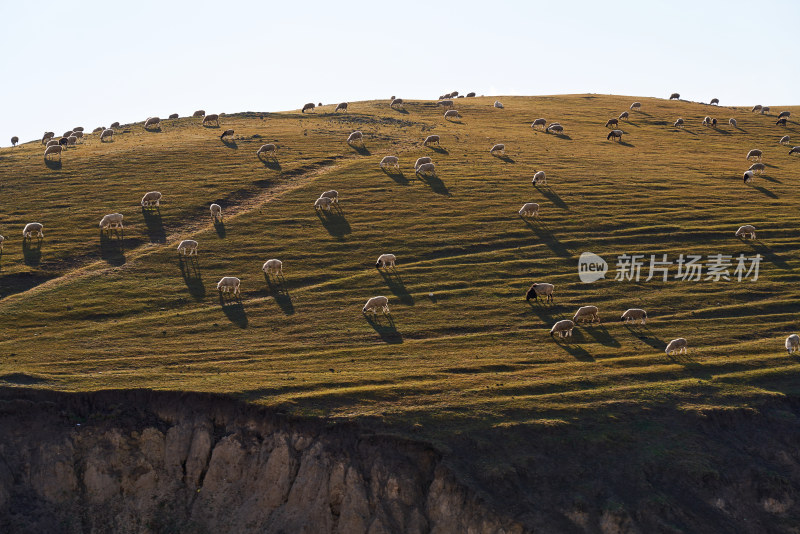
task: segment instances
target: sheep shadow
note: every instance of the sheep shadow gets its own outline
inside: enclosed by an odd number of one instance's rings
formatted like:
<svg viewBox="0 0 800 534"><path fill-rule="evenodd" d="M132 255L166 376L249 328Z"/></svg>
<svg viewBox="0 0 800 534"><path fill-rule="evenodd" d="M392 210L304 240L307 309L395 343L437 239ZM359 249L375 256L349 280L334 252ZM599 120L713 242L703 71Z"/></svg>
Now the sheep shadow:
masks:
<svg viewBox="0 0 800 534"><path fill-rule="evenodd" d="M221 138L221 142L228 148L234 149L238 149L238 145L234 139L227 139Z"/></svg>
<svg viewBox="0 0 800 534"><path fill-rule="evenodd" d="M571 336L560 338L562 337L553 336L556 345L564 350L574 358L579 361L588 362L594 362L595 360L588 351L579 345L578 344L586 341L580 329L574 328Z"/></svg>
<svg viewBox="0 0 800 534"><path fill-rule="evenodd" d="M589 324L584 326L584 328L588 334L592 336L595 340L603 345L617 348L621 347L620 342L615 339L609 332L607 328L601 323Z"/></svg>
<svg viewBox="0 0 800 534"><path fill-rule="evenodd" d="M220 127L220 125L219 124L215 124L213 125L209 123L202 123L201 126L208 129L219 129Z"/></svg>
<svg viewBox="0 0 800 534"><path fill-rule="evenodd" d="M201 278L199 263L197 256L189 256L179 255L178 260L181 273L190 295L196 300L202 300L206 294L206 290Z"/></svg>
<svg viewBox="0 0 800 534"><path fill-rule="evenodd" d="M548 304L539 300L534 299L526 301L530 307L531 311L539 317L544 323L555 323L556 319L555 315L561 312L560 308L551 303L548 308Z"/></svg>
<svg viewBox="0 0 800 534"><path fill-rule="evenodd" d="M404 108L392 108L395 112L406 115L409 114L409 111Z"/></svg>
<svg viewBox="0 0 800 534"><path fill-rule="evenodd" d="M295 312L291 297L285 284L285 279L282 274L271 276L265 272L264 275L269 292L273 297L278 305L285 315L293 315Z"/></svg>
<svg viewBox="0 0 800 534"><path fill-rule="evenodd" d="M226 230L225 225L222 219L214 219L213 224L216 232L219 238L226 238Z"/></svg>
<svg viewBox="0 0 800 534"><path fill-rule="evenodd" d="M259 154L259 158L265 167L271 170L281 171L282 167L281 165L275 156L271 157L266 157L262 158Z"/></svg>
<svg viewBox="0 0 800 534"><path fill-rule="evenodd" d="M341 239L352 232L351 227L338 205L334 205L337 207L332 208L330 212L326 212L321 210L315 210L316 214L323 226L328 232L330 235Z"/></svg>
<svg viewBox="0 0 800 534"><path fill-rule="evenodd" d="M371 153L363 143L361 145L351 144L353 143L348 143L348 144L352 150L353 150L360 155L365 156L369 156L372 154Z"/></svg>
<svg viewBox="0 0 800 534"><path fill-rule="evenodd" d="M654 348L663 351L666 347L667 343L657 337L647 325L625 323L624 325L630 334L634 336L641 341Z"/></svg>
<svg viewBox="0 0 800 534"><path fill-rule="evenodd" d="M462 125L464 124L462 120L458 119L454 120L449 119L445 119L447 123Z"/></svg>
<svg viewBox="0 0 800 534"><path fill-rule="evenodd" d="M790 267L786 260L772 251L771 249L761 242L757 240L746 240L740 239L743 243L747 243L752 248L754 252L761 255L764 261L768 262L783 270L789 269Z"/></svg>
<svg viewBox="0 0 800 534"><path fill-rule="evenodd" d="M166 243L166 234L159 208L151 209L143 207L141 209L145 224L148 237L151 243L157 243L161 244Z"/></svg>
<svg viewBox="0 0 800 534"><path fill-rule="evenodd" d="M768 197L773 199L777 199L779 198L776 194L769 190L761 186L753 184L749 184L753 189L758 191Z"/></svg>
<svg viewBox="0 0 800 534"><path fill-rule="evenodd" d="M390 291L405 305L414 305L415 302L413 296L408 291L399 273L396 268L388 270L384 269L379 270L379 271Z"/></svg>
<svg viewBox="0 0 800 534"><path fill-rule="evenodd" d="M731 135L731 133L725 130L718 128L713 128L713 131L720 134L725 135Z"/></svg>
<svg viewBox="0 0 800 534"><path fill-rule="evenodd" d="M559 241L541 220L534 219L535 224L526 219L523 219L531 231L549 248L558 255L565 257L571 257L572 254L568 247Z"/></svg>
<svg viewBox="0 0 800 534"><path fill-rule="evenodd" d="M381 169L385 174L393 180L400 185L409 185L410 181L407 179L402 171L398 169L391 170L385 167Z"/></svg>
<svg viewBox="0 0 800 534"><path fill-rule="evenodd" d="M560 208L569 210L567 205L559 195L548 186L544 186L540 188L538 186L534 186L540 193L552 203L556 206Z"/></svg>
<svg viewBox="0 0 800 534"><path fill-rule="evenodd" d="M775 183L783 183L782 181L768 175L761 174L760 177L770 182Z"/></svg>
<svg viewBox="0 0 800 534"><path fill-rule="evenodd" d="M111 265L117 266L122 265L126 262L124 239L124 230L119 231L115 230L111 230L107 232L101 230L100 235L100 254L101 258Z"/></svg>
<svg viewBox="0 0 800 534"><path fill-rule="evenodd" d="M156 128L152 128L148 127L143 128L145 132L154 133L162 133L162 129L160 126Z"/></svg>
<svg viewBox="0 0 800 534"><path fill-rule="evenodd" d="M22 244L22 248L24 263L29 266L38 266L41 262L41 254L42 238L37 238L36 240L24 238Z"/></svg>
<svg viewBox="0 0 800 534"><path fill-rule="evenodd" d="M240 296L227 293L219 292L219 298L221 309L230 322L241 328L247 328L249 321L242 302Z"/></svg>
<svg viewBox="0 0 800 534"><path fill-rule="evenodd" d="M436 193L441 195L450 196L449 190L442 180L435 174L421 174L417 173L415 175L418 179L431 188L432 191Z"/></svg>
<svg viewBox="0 0 800 534"><path fill-rule="evenodd" d="M504 155L494 155L497 159L505 162L506 163L507 163L513 164L517 162L512 158L510 156Z"/></svg>
<svg viewBox="0 0 800 534"><path fill-rule="evenodd" d="M427 148L429 148L435 152L439 154L445 155L449 155L449 151L445 148L441 147L437 145L437 146L428 145Z"/></svg>
<svg viewBox="0 0 800 534"><path fill-rule="evenodd" d="M617 143L619 145L627 147L633 147L636 146L632 144L627 142L620 139Z"/></svg>
<svg viewBox="0 0 800 534"><path fill-rule="evenodd" d="M45 164L49 170L60 170L62 167L62 161L60 160L44 159Z"/></svg>
<svg viewBox="0 0 800 534"><path fill-rule="evenodd" d="M403 338L397 329L394 320L390 314L382 316L363 314L367 322L375 331L380 337L383 342L390 344L399 344L403 343ZM386 320L386 324L382 324L382 320Z"/></svg>

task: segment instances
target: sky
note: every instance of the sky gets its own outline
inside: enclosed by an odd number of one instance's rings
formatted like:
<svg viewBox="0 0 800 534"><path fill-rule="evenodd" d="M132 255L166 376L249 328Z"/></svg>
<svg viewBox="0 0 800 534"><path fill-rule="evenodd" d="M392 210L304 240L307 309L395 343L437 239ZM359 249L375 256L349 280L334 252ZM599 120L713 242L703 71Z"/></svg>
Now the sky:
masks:
<svg viewBox="0 0 800 534"><path fill-rule="evenodd" d="M684 99L706 102L716 96L722 105L800 105L800 66L796 60L800 6L799 0L725 1L517 0L437 2L427 1L274 1L268 0L190 1L0 0L0 147L7 147L15 134L23 142L41 138L44 131L62 132L80 125L89 130L118 121L125 123L178 112L183 117L200 108L209 113L292 110L309 101L328 103L388 98L433 99L451 90L489 95L534 95L592 93L663 97L678 91Z"/></svg>

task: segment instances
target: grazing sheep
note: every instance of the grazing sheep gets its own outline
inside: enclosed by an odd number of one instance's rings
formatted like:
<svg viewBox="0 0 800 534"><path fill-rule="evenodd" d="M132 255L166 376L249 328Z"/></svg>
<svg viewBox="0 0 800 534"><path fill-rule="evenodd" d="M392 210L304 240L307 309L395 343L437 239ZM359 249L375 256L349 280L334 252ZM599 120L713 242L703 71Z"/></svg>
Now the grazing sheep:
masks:
<svg viewBox="0 0 800 534"><path fill-rule="evenodd" d="M629 117L629 113L628 111L624 111L618 116L619 120L628 119Z"/></svg>
<svg viewBox="0 0 800 534"><path fill-rule="evenodd" d="M751 160L749 159L754 158L759 161L761 161L763 155L762 150L757 149L753 149L748 152L746 160Z"/></svg>
<svg viewBox="0 0 800 534"><path fill-rule="evenodd" d="M390 314L388 303L388 299L384 296L377 296L369 299L366 303L362 310L362 314L366 314L368 311L372 311L374 317L376 315L379 309L384 315Z"/></svg>
<svg viewBox="0 0 800 534"><path fill-rule="evenodd" d="M710 124L712 128L716 128L718 123L717 119L716 118L712 118L711 123L712 124Z"/></svg>
<svg viewBox="0 0 800 534"><path fill-rule="evenodd" d="M704 126L709 126L711 123L712 119L708 116L707 116L703 119L702 124Z"/></svg>
<svg viewBox="0 0 800 534"><path fill-rule="evenodd" d="M84 132L82 131L74 131L73 134L73 136L80 140L81 138L82 140L84 136Z"/></svg>
<svg viewBox="0 0 800 534"><path fill-rule="evenodd" d="M796 146L792 148L789 153L790 155L794 153L800 153L800 146Z"/></svg>
<svg viewBox="0 0 800 534"><path fill-rule="evenodd" d="M495 144L490 150L490 154L495 155L499 152L499 153L504 155L505 153L505 145L503 144Z"/></svg>
<svg viewBox="0 0 800 534"><path fill-rule="evenodd" d="M465 96L468 98L477 96L476 95L476 93L474 92L470 92Z"/></svg>
<svg viewBox="0 0 800 534"><path fill-rule="evenodd" d="M235 136L234 135L234 130L232 129L228 129L224 131L221 133L220 138L223 141L226 136L231 137Z"/></svg>
<svg viewBox="0 0 800 534"><path fill-rule="evenodd" d="M78 138L76 136L72 135L67 138L67 144L71 146L73 146L77 144L77 142Z"/></svg>
<svg viewBox="0 0 800 534"><path fill-rule="evenodd" d="M451 97L451 98L460 96L458 91L454 91L450 93Z"/></svg>
<svg viewBox="0 0 800 534"><path fill-rule="evenodd" d="M736 232L735 237L741 237L744 239L751 239L756 240L756 228L752 225L742 225Z"/></svg>
<svg viewBox="0 0 800 534"><path fill-rule="evenodd" d="M585 322L588 318L592 323L596 321L599 323L600 321L598 314L598 308L595 306L583 306L578 309L573 318L573 320L576 324L579 320Z"/></svg>
<svg viewBox="0 0 800 534"><path fill-rule="evenodd" d="M710 105L718 105L719 103L719 99L717 98L712 98L710 102Z"/></svg>
<svg viewBox="0 0 800 534"><path fill-rule="evenodd" d="M16 146L16 145L19 141L19 140L18 136L14 136L12 137L11 138L11 142L12 146Z"/></svg>
<svg viewBox="0 0 800 534"><path fill-rule="evenodd" d="M623 134L623 130L611 130L607 136L607 140L613 139L617 139L620 143Z"/></svg>
<svg viewBox="0 0 800 534"><path fill-rule="evenodd" d="M115 128L120 128L120 123L118 122L114 122L108 127L112 129Z"/></svg>
<svg viewBox="0 0 800 534"><path fill-rule="evenodd" d="M360 131L354 131L348 136L347 141L348 144L353 144L357 141L360 141L363 145L363 133Z"/></svg>
<svg viewBox="0 0 800 534"><path fill-rule="evenodd" d="M787 126L787 122L788 122L787 118L783 118L776 121L776 125L785 126L783 127Z"/></svg>
<svg viewBox="0 0 800 534"><path fill-rule="evenodd" d="M762 106L760 105L756 105L752 108L751 112L761 111L762 110Z"/></svg>
<svg viewBox="0 0 800 534"><path fill-rule="evenodd" d="M48 141L47 140L46 148L52 146L58 146L59 144L59 140L52 139Z"/></svg>
<svg viewBox="0 0 800 534"><path fill-rule="evenodd" d="M320 197L315 201L314 205L315 211L324 211L331 212L331 208L333 203L332 199L328 197Z"/></svg>
<svg viewBox="0 0 800 534"><path fill-rule="evenodd" d="M688 344L686 338L677 338L669 342L665 350L665 353L670 354L675 351L677 351L680 353L686 353Z"/></svg>
<svg viewBox="0 0 800 534"><path fill-rule="evenodd" d="M554 324L550 332L551 338L557 332L560 338L565 337L572 336L572 331L575 325L575 323L571 320L566 319L558 321Z"/></svg>
<svg viewBox="0 0 800 534"><path fill-rule="evenodd" d="M390 101L392 101L396 99L396 98L394 95L390 97Z"/></svg>
<svg viewBox="0 0 800 534"><path fill-rule="evenodd" d="M58 140L58 144L63 147L67 145L69 141L68 138L63 137Z"/></svg>
<svg viewBox="0 0 800 534"><path fill-rule="evenodd" d="M542 130L544 130L546 125L546 119L544 118L536 118L531 125L531 127L535 129L537 126L541 126Z"/></svg>
<svg viewBox="0 0 800 534"><path fill-rule="evenodd" d="M202 125L204 126L209 125L213 122L218 127L220 126L219 121L219 115L217 114L207 114L209 115L205 115L202 121Z"/></svg>
<svg viewBox="0 0 800 534"><path fill-rule="evenodd" d="M545 131L547 132L551 132L557 135L563 134L564 129L563 126L558 123L552 123L547 127Z"/></svg>
<svg viewBox="0 0 800 534"><path fill-rule="evenodd" d="M282 261L277 259L270 259L263 264L262 269L266 275L270 275L283 276L282 269Z"/></svg>
<svg viewBox="0 0 800 534"><path fill-rule="evenodd" d="M450 109L445 112L444 117L445 119L450 118L456 118L460 119L461 117L458 111L454 109Z"/></svg>
<svg viewBox="0 0 800 534"><path fill-rule="evenodd" d="M779 140L779 144L784 145L789 144L790 140L790 136L789 135L785 135Z"/></svg>
<svg viewBox="0 0 800 534"><path fill-rule="evenodd" d="M338 197L339 195L337 190L331 190L323 192L320 196L320 198L330 198L332 202L333 203L338 204Z"/></svg>
<svg viewBox="0 0 800 534"><path fill-rule="evenodd" d="M376 265L376 269L395 269L396 256L393 254L381 254L377 260Z"/></svg>
<svg viewBox="0 0 800 534"><path fill-rule="evenodd" d="M23 230L23 239L31 239L34 233L39 238L43 238L43 223L33 222L26 224Z"/></svg>
<svg viewBox="0 0 800 534"><path fill-rule="evenodd" d="M210 206L210 212L211 216L214 221L219 220L217 219L222 220L222 209L220 205L213 202Z"/></svg>
<svg viewBox="0 0 800 534"><path fill-rule="evenodd" d="M398 106L403 107L403 99L399 98L392 98L390 105L391 108L395 108L393 107Z"/></svg>
<svg viewBox="0 0 800 534"><path fill-rule="evenodd" d="M619 126L618 125L619 120L615 118L610 118L605 125L605 127Z"/></svg>
<svg viewBox="0 0 800 534"><path fill-rule="evenodd" d="M197 255L198 246L198 242L190 239L186 239L181 241L178 246L177 249L179 255L186 256Z"/></svg>
<svg viewBox="0 0 800 534"><path fill-rule="evenodd" d="M144 128L147 129L151 127L160 128L160 123L161 121L159 117L149 117L144 123Z"/></svg>
<svg viewBox="0 0 800 534"><path fill-rule="evenodd" d="M66 131L61 137L68 138L74 133L71 129L70 131Z"/></svg>
<svg viewBox="0 0 800 534"><path fill-rule="evenodd" d="M257 157L261 158L261 154L271 154L274 158L277 150L277 145L270 143L261 146L257 151Z"/></svg>
<svg viewBox="0 0 800 534"><path fill-rule="evenodd" d="M45 132L43 135L41 143L44 144L46 144L46 142L54 137L54 132Z"/></svg>
<svg viewBox="0 0 800 534"><path fill-rule="evenodd" d="M60 143L59 145L50 146L46 147L44 154L44 159L47 160L49 156L56 155L57 153L60 161L63 147Z"/></svg>
<svg viewBox="0 0 800 534"><path fill-rule="evenodd" d="M315 108L316 107L314 103L307 103L302 107L301 112L301 113L305 113L308 110L312 110L312 112Z"/></svg>
<svg viewBox="0 0 800 534"><path fill-rule="evenodd" d="M743 174L743 179L744 183L750 183L754 177L754 172L749 170Z"/></svg>
<svg viewBox="0 0 800 534"><path fill-rule="evenodd" d="M179 118L179 114L177 113L172 113L174 114L170 114L168 118L171 119L177 119Z"/></svg>
<svg viewBox="0 0 800 534"><path fill-rule="evenodd" d="M537 186L535 185L541 184L545 185L547 184L547 180L546 175L544 171L538 171L534 173L532 180L532 185Z"/></svg>
<svg viewBox="0 0 800 534"><path fill-rule="evenodd" d="M631 104L630 109L631 110L641 111L641 108L642 106L640 102L635 102Z"/></svg>
<svg viewBox="0 0 800 534"><path fill-rule="evenodd" d="M430 135L425 138L425 139L423 143L423 146L430 146L428 145L435 143L438 147L440 140L440 136L438 135Z"/></svg>
<svg viewBox="0 0 800 534"><path fill-rule="evenodd" d="M675 99L680 99L680 94L678 93L672 93L669 98L670 100Z"/></svg>
<svg viewBox="0 0 800 534"><path fill-rule="evenodd" d="M495 101L494 103L494 107L496 108L503 109L504 107L502 103L498 101Z"/></svg>
<svg viewBox="0 0 800 534"><path fill-rule="evenodd" d="M99 225L102 231L120 230L124 230L123 223L123 215L119 213L114 213L112 214L108 214L103 217L100 222Z"/></svg>
<svg viewBox="0 0 800 534"><path fill-rule="evenodd" d="M193 113L192 117L195 118L203 117L205 115L205 111L203 110L197 110Z"/></svg>
<svg viewBox="0 0 800 534"><path fill-rule="evenodd" d="M778 119L787 118L787 119L791 116L791 112L789 111L783 111L779 113L778 118Z"/></svg>
<svg viewBox="0 0 800 534"><path fill-rule="evenodd" d="M519 215L524 218L527 217L536 217L538 214L539 204L534 202L528 202L530 203L525 203L522 207L518 212Z"/></svg>
<svg viewBox="0 0 800 534"><path fill-rule="evenodd" d="M231 292L236 296L240 295L240 279L236 277L227 276L222 278L221 278L217 285L217 290L221 293L227 293Z"/></svg>
<svg viewBox="0 0 800 534"><path fill-rule="evenodd" d="M641 324L645 324L647 317L647 312L642 309L629 309L624 312L621 317L621 321L624 323L633 322L635 323L637 320L641 320Z"/></svg>
<svg viewBox="0 0 800 534"><path fill-rule="evenodd" d="M435 175L435 167L433 163L424 163L415 169L415 176L426 174L431 175Z"/></svg>
<svg viewBox="0 0 800 534"><path fill-rule="evenodd" d="M3 248L3 244L5 240L5 239L1 234L0 236L0 252L2 252Z"/></svg>
<svg viewBox="0 0 800 534"><path fill-rule="evenodd" d="M769 112L770 111L770 107L766 106L763 106L761 109L761 114L765 114Z"/></svg>
<svg viewBox="0 0 800 534"><path fill-rule="evenodd" d="M454 104L452 100L442 99L436 104L445 108L453 108Z"/></svg>
<svg viewBox="0 0 800 534"><path fill-rule="evenodd" d="M800 337L796 334L792 334L786 338L785 345L787 350L787 354L791 354L793 352L800 352Z"/></svg>
<svg viewBox="0 0 800 534"><path fill-rule="evenodd" d="M414 167L416 171L422 164L431 163L432 163L432 159L429 157L421 157L416 160Z"/></svg>
<svg viewBox="0 0 800 534"><path fill-rule="evenodd" d="M100 135L100 141L103 142L106 140L113 141L114 130L109 128L110 129L104 129Z"/></svg>
<svg viewBox="0 0 800 534"><path fill-rule="evenodd" d="M160 199L162 198L162 194L157 191L151 191L144 195L141 201L141 207L160 207Z"/></svg>
<svg viewBox="0 0 800 534"><path fill-rule="evenodd" d="M675 127L683 127L684 125L684 120L683 118L679 118L675 121L674 126Z"/></svg>
<svg viewBox="0 0 800 534"><path fill-rule="evenodd" d="M737 128L737 123L736 119L732 118L730 118L729 121L729 125L735 128Z"/></svg>
<svg viewBox="0 0 800 534"><path fill-rule="evenodd" d="M766 167L765 164L761 163L753 163L748 170L754 172L758 174L762 174Z"/></svg>
<svg viewBox="0 0 800 534"><path fill-rule="evenodd" d="M390 165L399 170L399 158L396 156L386 156L382 158L380 163L380 167L383 168Z"/></svg>
<svg viewBox="0 0 800 534"><path fill-rule="evenodd" d="M337 112L341 110L342 111L346 112L348 108L348 103L346 102L342 102L337 105L334 111Z"/></svg>
<svg viewBox="0 0 800 534"><path fill-rule="evenodd" d="M544 298L546 302L553 302L553 297L554 285L547 283L534 283L529 289L526 294L526 301L528 301L532 298L534 298L538 301L540 296Z"/></svg>

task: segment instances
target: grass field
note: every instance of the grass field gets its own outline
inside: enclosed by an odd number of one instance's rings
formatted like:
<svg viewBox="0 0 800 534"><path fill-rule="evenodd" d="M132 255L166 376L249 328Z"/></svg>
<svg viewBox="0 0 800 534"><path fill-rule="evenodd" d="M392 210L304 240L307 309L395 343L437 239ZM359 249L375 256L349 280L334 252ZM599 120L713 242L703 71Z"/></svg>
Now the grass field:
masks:
<svg viewBox="0 0 800 534"><path fill-rule="evenodd" d="M569 424L595 413L668 404L682 411L739 406L795 391L800 362L782 348L786 335L798 331L800 213L797 202L800 160L777 142L786 133L800 140L798 123L777 128L774 117L752 114L747 110L640 97L642 112L632 112L621 144L606 140L605 121L627 109L634 97L568 95L548 97L502 97L505 109L492 108L493 98L458 99L461 122L446 122L435 102L409 102L401 112L382 101L354 102L345 116L326 106L313 113L244 113L222 117L222 129L200 127L200 119L164 120L160 132L144 132L141 123L130 125L103 145L94 135L64 153L61 164L44 165L39 141L0 151L0 233L7 237L0 267L0 383L73 391L115 388L148 388L222 392L298 414L343 418L374 418L443 444L456 434L476 429ZM643 281L613 281L616 257L622 253L650 254L762 255L758 281ZM552 340L548 332L553 323L589 303L600 307L601 326L578 326L570 340ZM612 268L604 281L583 285L577 277L577 258L585 250L604 256ZM97 222L106 212L125 214L124 242L101 241ZM225 275L242 278L242 302L222 305L214 284ZM369 321L360 313L365 300L374 295L388 295L393 318ZM328 188L340 191L341 216L317 217L312 202ZM556 284L554 304L526 303L525 292L534 280ZM762 148L767 170L750 184L741 183L751 148ZM181 264L174 250L179 240L192 237L201 243L197 265ZM32 220L45 224L42 245L22 250L21 227ZM269 257L283 260L285 282L269 287L260 267ZM160 214L143 216L138 200L150 189L164 193ZM646 326L622 326L618 316L629 307L644 307L651 317ZM436 178L415 179L412 162L424 154L434 158ZM539 116L565 125L563 137L532 130L529 124ZM397 274L381 275L373 264L384 251L398 256ZM257 161L254 151L266 141L280 145L276 163ZM522 204L532 200L541 204L538 220L525 223L516 213ZM665 355L664 346L676 336L689 339L687 355ZM383 173L377 163L390 153L400 156L402 173ZM740 224L755 224L758 240L743 242L733 235ZM224 206L224 224L213 226L207 211L211 201ZM348 133L363 130L366 148L355 150L344 143ZM422 148L421 140L430 133L441 135L441 148ZM531 186L534 170L546 170L548 186ZM506 144L506 158L491 157L488 149L498 141ZM699 125L705 114L720 119L717 130ZM235 128L235 142L221 143L219 133ZM687 121L683 130L671 127L679 115Z"/></svg>

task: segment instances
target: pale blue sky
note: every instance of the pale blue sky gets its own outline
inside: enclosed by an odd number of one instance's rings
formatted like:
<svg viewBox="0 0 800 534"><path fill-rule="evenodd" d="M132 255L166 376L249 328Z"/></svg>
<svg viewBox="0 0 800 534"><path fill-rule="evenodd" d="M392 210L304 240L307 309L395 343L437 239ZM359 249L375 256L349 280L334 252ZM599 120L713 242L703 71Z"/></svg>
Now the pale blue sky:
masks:
<svg viewBox="0 0 800 534"><path fill-rule="evenodd" d="M717 96L723 105L800 105L800 70L797 59L800 0L733 1L470 1L321 2L221 1L0 0L0 146L9 146L12 134L24 141L40 138L45 129L60 133L79 124L89 129L114 122L140 121L151 115L188 114L199 108L214 112L293 110L308 101L328 103L400 96L406 98L433 98L452 90L490 95L524 94L603 93L665 97L675 90L690 100L707 101Z"/></svg>

